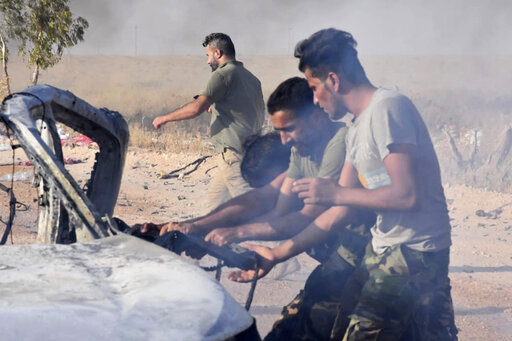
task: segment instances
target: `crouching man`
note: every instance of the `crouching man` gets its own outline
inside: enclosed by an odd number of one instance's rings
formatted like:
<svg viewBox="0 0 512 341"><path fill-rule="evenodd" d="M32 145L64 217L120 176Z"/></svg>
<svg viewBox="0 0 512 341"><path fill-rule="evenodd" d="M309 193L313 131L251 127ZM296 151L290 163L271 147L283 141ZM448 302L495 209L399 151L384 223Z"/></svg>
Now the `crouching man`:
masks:
<svg viewBox="0 0 512 341"><path fill-rule="evenodd" d="M312 92L306 80L296 76L281 83L267 101L268 111L275 130L279 132L283 145L293 147L287 172L277 177L269 184L228 201L206 216L180 223L173 222L159 225L147 224L145 228L159 228L161 234L172 230L205 235L205 239L218 245L249 240L283 240L297 235L315 219L328 209L326 205L306 204L292 191L293 183L299 179L310 177L320 177L337 182L345 157L345 137L347 129L344 123L333 122L326 113L314 105ZM336 227L323 241L304 250L321 262L308 279L304 288L290 304L284 307L281 317L265 340L300 340L305 337L311 340L329 340L341 303L341 293L346 281L360 262L369 238L369 228L375 222L373 213L354 212L354 217L340 222L333 216L330 223Z"/></svg>
<svg viewBox="0 0 512 341"><path fill-rule="evenodd" d="M365 208L377 211L377 224L371 229L372 241L366 250L363 261L357 268L345 289L353 299L353 307L348 318L342 315L337 321L339 331L348 326L343 340L453 340L458 338L454 320L448 272L451 231L445 197L441 183L439 164L427 129L415 106L408 98L397 92L375 87L369 82L357 56L355 40L349 33L333 29L325 29L298 44L295 55L300 59L299 68L303 71L314 94L314 101L331 115L343 115L348 112L354 115L353 125L348 130L346 159L338 184L319 178L300 179L295 182L292 189L306 204L333 205L301 233L275 249L253 248L265 258L258 275L263 276L276 264L308 249L328 237L333 216L343 217L351 214L353 208ZM230 275L233 280L246 281L249 272L239 271ZM416 328L410 329L412 323Z"/></svg>

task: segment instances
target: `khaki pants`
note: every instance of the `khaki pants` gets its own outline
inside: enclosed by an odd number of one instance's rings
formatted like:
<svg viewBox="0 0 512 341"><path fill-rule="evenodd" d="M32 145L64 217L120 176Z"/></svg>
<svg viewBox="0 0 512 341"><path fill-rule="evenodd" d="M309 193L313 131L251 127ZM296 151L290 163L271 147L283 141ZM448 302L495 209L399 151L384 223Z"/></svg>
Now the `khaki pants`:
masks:
<svg viewBox="0 0 512 341"><path fill-rule="evenodd" d="M228 148L226 148L224 152L217 155L216 160L217 168L208 189L207 202L207 214L223 203L235 197L245 193L252 189L246 181L242 177L240 167L242 155Z"/></svg>

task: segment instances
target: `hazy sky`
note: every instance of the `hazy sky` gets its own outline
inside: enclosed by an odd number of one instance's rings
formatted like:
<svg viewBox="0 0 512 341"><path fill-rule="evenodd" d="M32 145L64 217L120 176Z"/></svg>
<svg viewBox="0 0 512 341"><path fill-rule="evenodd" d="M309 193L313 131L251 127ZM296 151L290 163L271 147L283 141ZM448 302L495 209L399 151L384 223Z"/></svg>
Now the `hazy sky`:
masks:
<svg viewBox="0 0 512 341"><path fill-rule="evenodd" d="M291 54L295 43L321 28L334 27L351 32L358 42L360 54L367 55L382 54L401 55L471 54L512 55L512 1L508 0L288 0L89 0L71 0L72 10L89 21L90 26L85 35L85 41L70 50L71 54L109 54L138 55L189 54L200 55L204 53L201 43L205 35L212 32L225 32L233 38L238 54Z"/></svg>

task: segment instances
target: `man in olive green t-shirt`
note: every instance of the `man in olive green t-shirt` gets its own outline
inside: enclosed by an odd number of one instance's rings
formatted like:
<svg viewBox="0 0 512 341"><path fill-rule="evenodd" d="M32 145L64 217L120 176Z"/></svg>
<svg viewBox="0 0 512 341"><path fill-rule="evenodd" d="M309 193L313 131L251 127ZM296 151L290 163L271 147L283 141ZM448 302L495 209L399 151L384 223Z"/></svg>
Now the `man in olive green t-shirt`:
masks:
<svg viewBox="0 0 512 341"><path fill-rule="evenodd" d="M209 187L207 202L207 212L211 211L224 202L248 191L251 187L241 178L240 164L243 154L242 146L247 137L254 134L259 134L264 120L265 110L260 81L236 59L235 49L230 37L222 33L212 33L206 37L203 43L208 57L208 63L212 69L212 74L205 88L195 100L168 114L155 118L153 125L157 128L168 122L194 118L206 111L211 112L210 134L217 154L217 171Z"/></svg>
<svg viewBox="0 0 512 341"><path fill-rule="evenodd" d="M184 233L204 235L207 241L220 245L250 240L280 240L292 237L299 233L329 207L320 205L303 205L301 199L291 191L294 182L299 179L312 176L332 179L335 184L343 166L345 155L345 135L347 131L345 124L331 121L328 115L313 104L313 94L306 80L295 76L281 83L267 101L268 111L275 130L279 132L283 144L292 147L288 171L284 172L267 185L230 200L205 216L179 223L155 224L145 224L142 230L159 229L161 235L172 230L178 230ZM310 248L308 254L321 262L308 279L304 288L291 303L283 308L282 315L264 340L323 340L329 338L343 302L341 298L345 284L358 263L369 240L369 230L374 222L374 215L361 212L353 221L338 222L336 217L332 217L333 232L325 241ZM344 309L340 314L346 314Z"/></svg>

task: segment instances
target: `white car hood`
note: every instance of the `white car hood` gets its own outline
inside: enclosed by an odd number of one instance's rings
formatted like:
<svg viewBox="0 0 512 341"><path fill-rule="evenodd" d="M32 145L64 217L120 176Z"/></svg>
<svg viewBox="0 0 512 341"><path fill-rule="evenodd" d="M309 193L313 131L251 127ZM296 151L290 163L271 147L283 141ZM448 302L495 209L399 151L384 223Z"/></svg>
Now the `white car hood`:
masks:
<svg viewBox="0 0 512 341"><path fill-rule="evenodd" d="M88 243L65 245L20 245L0 247L0 329L3 340L223 340L249 327L253 319L212 277L190 262L155 245L127 235L120 235Z"/></svg>

